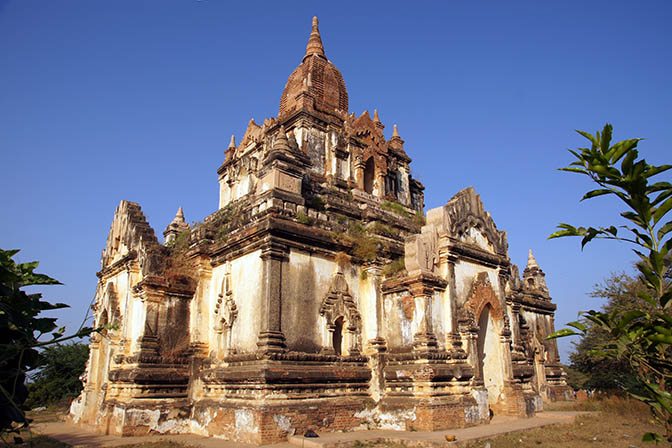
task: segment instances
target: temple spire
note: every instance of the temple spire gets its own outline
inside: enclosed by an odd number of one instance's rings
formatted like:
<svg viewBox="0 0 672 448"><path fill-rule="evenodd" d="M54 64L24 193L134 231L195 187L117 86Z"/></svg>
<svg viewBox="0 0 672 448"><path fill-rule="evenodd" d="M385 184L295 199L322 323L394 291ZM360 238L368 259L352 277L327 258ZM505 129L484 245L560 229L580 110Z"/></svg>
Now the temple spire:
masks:
<svg viewBox="0 0 672 448"><path fill-rule="evenodd" d="M185 221L183 210L184 209L180 206L174 218L170 224L166 228L163 233L164 237L164 244L168 244L175 241L178 235L183 232L187 231L191 227Z"/></svg>
<svg viewBox="0 0 672 448"><path fill-rule="evenodd" d="M173 222L178 223L183 223L185 222L183 210L182 206L180 206L173 221Z"/></svg>
<svg viewBox="0 0 672 448"><path fill-rule="evenodd" d="M321 57L326 59L326 58L319 30L317 17L315 16L312 21L312 28L305 54L304 59L311 55L317 55Z"/></svg>
<svg viewBox="0 0 672 448"><path fill-rule="evenodd" d="M228 148L225 151L225 160L231 160L236 150L235 135L232 135L231 138Z"/></svg>
<svg viewBox="0 0 672 448"><path fill-rule="evenodd" d="M273 145L273 151L279 151L290 152L291 150L289 144L284 127L285 126L281 126L277 135L275 141Z"/></svg>
<svg viewBox="0 0 672 448"><path fill-rule="evenodd" d="M398 125L394 124L393 129L393 137L395 137L400 138L400 137L397 126Z"/></svg>
<svg viewBox="0 0 672 448"><path fill-rule="evenodd" d="M527 268L537 268L539 267L533 254L532 250L530 248L528 256L528 261Z"/></svg>

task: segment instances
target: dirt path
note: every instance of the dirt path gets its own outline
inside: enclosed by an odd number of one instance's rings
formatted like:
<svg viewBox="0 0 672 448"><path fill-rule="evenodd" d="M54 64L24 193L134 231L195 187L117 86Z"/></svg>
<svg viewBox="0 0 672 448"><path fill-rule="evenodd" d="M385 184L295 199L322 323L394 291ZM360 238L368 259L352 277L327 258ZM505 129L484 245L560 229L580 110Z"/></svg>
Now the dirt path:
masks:
<svg viewBox="0 0 672 448"><path fill-rule="evenodd" d="M509 417L495 417L490 424L467 428L429 432L418 432L383 430L328 433L322 433L319 438L306 438L294 436L287 442L271 445L275 448L293 448L297 446L305 448L333 448L350 446L357 441L363 442L384 441L404 443L410 446L446 446L445 435L455 435L458 441L474 440L512 432L556 424L571 423L577 415L586 414L585 412L554 412L543 412L532 418L524 419ZM192 434L172 435L155 435L139 437L121 437L91 433L71 424L59 422L33 424L34 431L75 447L109 447L148 442L156 442L161 440L172 441L205 448L219 448L250 447L250 445L213 438L208 438Z"/></svg>

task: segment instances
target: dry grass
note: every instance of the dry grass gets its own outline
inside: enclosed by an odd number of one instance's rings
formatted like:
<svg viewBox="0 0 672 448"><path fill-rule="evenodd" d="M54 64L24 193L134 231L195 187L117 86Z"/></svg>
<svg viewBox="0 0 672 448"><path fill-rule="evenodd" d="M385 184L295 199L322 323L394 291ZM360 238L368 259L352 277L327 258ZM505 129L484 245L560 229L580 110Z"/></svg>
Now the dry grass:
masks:
<svg viewBox="0 0 672 448"><path fill-rule="evenodd" d="M36 411L28 411L26 414L27 418L31 419L33 424L50 422L63 421L69 410L69 404L67 400L63 402L51 405L44 410Z"/></svg>
<svg viewBox="0 0 672 448"><path fill-rule="evenodd" d="M638 401L616 397L580 402L559 402L546 406L546 410L563 411L591 411L595 414L579 416L573 424L559 425L512 433L474 442L467 442L457 445L462 448L505 448L514 447L518 448L539 447L569 448L582 447L628 448L652 445L641 443L642 436L647 432L658 430L652 420L647 407Z"/></svg>
<svg viewBox="0 0 672 448"><path fill-rule="evenodd" d="M1 447L5 447L32 448L69 448L70 445L65 444L56 440L45 436L39 435L32 433L22 433L21 437L24 443L16 444L13 443L9 444L0 444Z"/></svg>
<svg viewBox="0 0 672 448"><path fill-rule="evenodd" d="M136 444L131 444L119 446L115 448L196 448L192 445L188 445L177 442L171 441L160 441L156 442L148 442Z"/></svg>

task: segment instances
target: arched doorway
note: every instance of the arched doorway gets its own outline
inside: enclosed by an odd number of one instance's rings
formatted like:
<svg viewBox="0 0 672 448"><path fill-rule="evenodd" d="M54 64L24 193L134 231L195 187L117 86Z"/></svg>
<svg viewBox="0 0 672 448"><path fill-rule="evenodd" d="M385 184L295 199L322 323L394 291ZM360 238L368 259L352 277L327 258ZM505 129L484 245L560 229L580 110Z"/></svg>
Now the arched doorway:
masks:
<svg viewBox="0 0 672 448"><path fill-rule="evenodd" d="M341 315L341 317L337 318L334 324L334 330L332 334L332 344L334 352L337 356L341 356L342 352L343 330L344 319Z"/></svg>
<svg viewBox="0 0 672 448"><path fill-rule="evenodd" d="M373 193L373 189L375 172L374 161L373 157L371 157L365 162L364 175L364 189L367 193L371 194Z"/></svg>
<svg viewBox="0 0 672 448"><path fill-rule="evenodd" d="M488 390L488 400L491 405L497 402L504 386L504 373L499 332L493 316L491 304L487 304L483 309L479 318L478 324L479 328L478 339L478 361L480 376L484 383L485 388Z"/></svg>

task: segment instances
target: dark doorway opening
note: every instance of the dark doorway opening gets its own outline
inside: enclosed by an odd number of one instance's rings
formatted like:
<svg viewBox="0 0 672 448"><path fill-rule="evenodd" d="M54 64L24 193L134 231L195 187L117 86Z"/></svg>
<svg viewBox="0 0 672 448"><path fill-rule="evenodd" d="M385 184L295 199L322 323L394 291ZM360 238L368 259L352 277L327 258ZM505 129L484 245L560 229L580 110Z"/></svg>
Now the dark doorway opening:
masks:
<svg viewBox="0 0 672 448"><path fill-rule="evenodd" d="M365 162L364 175L364 189L367 193L372 194L373 190L374 178L375 170L373 157L371 157Z"/></svg>
<svg viewBox="0 0 672 448"><path fill-rule="evenodd" d="M343 325L344 321L343 316L336 319L334 324L333 339L332 341L335 354L339 356L342 354Z"/></svg>

